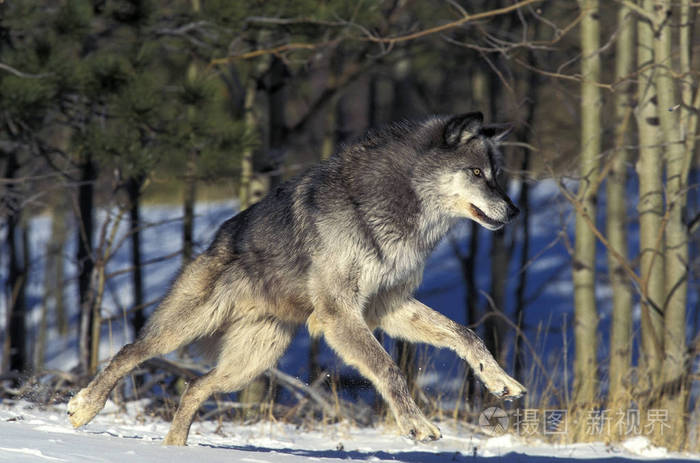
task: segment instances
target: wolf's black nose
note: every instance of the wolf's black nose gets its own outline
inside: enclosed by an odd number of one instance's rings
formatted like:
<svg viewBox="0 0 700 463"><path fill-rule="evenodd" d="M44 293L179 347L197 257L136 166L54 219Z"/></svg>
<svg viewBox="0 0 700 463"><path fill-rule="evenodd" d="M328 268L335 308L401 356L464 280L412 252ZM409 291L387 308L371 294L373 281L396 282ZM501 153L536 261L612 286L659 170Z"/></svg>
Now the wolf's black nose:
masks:
<svg viewBox="0 0 700 463"><path fill-rule="evenodd" d="M508 208L508 220L512 220L516 217L517 217L520 211L519 208L514 205L510 204Z"/></svg>

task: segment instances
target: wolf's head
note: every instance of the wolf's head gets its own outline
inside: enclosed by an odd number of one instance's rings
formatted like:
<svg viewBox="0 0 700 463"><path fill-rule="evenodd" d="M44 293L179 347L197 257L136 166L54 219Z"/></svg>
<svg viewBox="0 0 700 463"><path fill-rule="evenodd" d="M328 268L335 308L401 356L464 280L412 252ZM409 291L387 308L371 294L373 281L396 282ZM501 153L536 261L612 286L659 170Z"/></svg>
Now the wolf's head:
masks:
<svg viewBox="0 0 700 463"><path fill-rule="evenodd" d="M502 172L503 158L497 147L510 132L510 127L493 125L483 125L483 115L478 111L446 119L440 124L441 136L438 145L428 156L429 160L423 167L430 171L430 186L424 184L430 191L431 201L435 201L442 213L455 217L467 217L492 230L499 229L518 215L519 211L499 184L499 178Z"/></svg>

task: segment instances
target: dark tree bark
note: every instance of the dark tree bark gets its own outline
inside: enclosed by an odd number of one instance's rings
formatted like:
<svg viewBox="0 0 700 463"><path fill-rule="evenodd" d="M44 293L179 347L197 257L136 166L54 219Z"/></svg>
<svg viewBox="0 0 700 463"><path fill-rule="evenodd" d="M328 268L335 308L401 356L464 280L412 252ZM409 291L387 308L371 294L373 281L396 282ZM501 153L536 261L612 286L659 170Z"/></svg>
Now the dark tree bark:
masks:
<svg viewBox="0 0 700 463"><path fill-rule="evenodd" d="M523 374L523 368L525 361L521 347L521 337L524 333L525 301L528 273L525 269L530 258L530 240L529 227L530 215L529 194L530 186L527 178L527 174L531 166L531 153L528 148L524 148L521 166L521 188L518 203L521 213L520 217L522 233L521 252L519 268L518 284L516 288L515 317L518 333L516 333L514 341L514 370L515 378L521 379ZM527 93L525 123L516 133L515 139L524 143L529 144L532 134L531 129L533 125L538 99L539 78L535 72L529 72L526 95ZM529 61L532 66L536 65L534 54L530 52Z"/></svg>
<svg viewBox="0 0 700 463"><path fill-rule="evenodd" d="M275 56L270 63L268 87L269 143L270 162L272 170L270 177L269 189L273 191L282 180L282 176L280 168L284 160L284 151L287 140L285 113L286 103L286 96L285 81L288 74L288 70L285 63L280 59Z"/></svg>
<svg viewBox="0 0 700 463"><path fill-rule="evenodd" d="M501 363L503 354L503 346L505 331L505 326L502 318L505 307L506 299L506 284L510 257L509 246L506 245L506 236L504 228L492 233L492 243L490 252L491 274L491 288L490 292L493 304L489 301L487 313L490 315L484 320L484 342L489 350L496 359Z"/></svg>
<svg viewBox="0 0 700 463"><path fill-rule="evenodd" d="M128 179L126 187L128 193L130 208L130 226L132 278L133 306L138 308L133 313L131 320L135 338L145 324L145 317L143 313L143 304L144 300L143 291L142 264L141 255L140 214L140 205L141 189L144 181L143 177L137 177Z"/></svg>
<svg viewBox="0 0 700 463"><path fill-rule="evenodd" d="M522 232L521 253L519 267L520 270L516 290L515 322L517 327L517 333L515 333L514 346L514 372L515 378L522 379L524 360L524 356L521 350L521 338L524 334L525 300L528 273L526 269L529 258L530 237L529 230L529 219L530 215L529 200L529 184L527 183L526 174L530 167L530 151L526 148L523 153L523 160L521 165L521 169L523 173L518 205L521 211L521 226Z"/></svg>
<svg viewBox="0 0 700 463"><path fill-rule="evenodd" d="M494 304L488 303L486 313L490 315L484 319L484 341L488 349L501 364L503 359L503 344L506 331L506 325L502 318L506 303L506 284L511 252L511 247L506 244L506 230L502 228L492 233L491 238L490 263L491 283L490 295ZM502 86L493 72L482 71L484 75L484 83L485 87L482 91L485 96L475 96L481 103L481 107L488 108L487 116L489 121L496 121L501 115L499 101ZM500 182L506 186L509 179L504 175Z"/></svg>
<svg viewBox="0 0 700 463"><path fill-rule="evenodd" d="M26 254L28 250L26 243L26 225L23 226L21 208L16 200L16 188L13 182L18 175L20 167L16 153L10 153L7 158L5 178L10 180L7 184L4 203L7 210L7 236L8 260L8 274L7 289L9 293L9 325L8 329L9 339L9 370L22 372L28 369L26 346L26 301L25 294L28 260Z"/></svg>
<svg viewBox="0 0 700 463"><path fill-rule="evenodd" d="M475 325L479 320L478 295L475 274L475 264L479 243L480 225L474 221L470 221L470 228L469 253L466 259L463 269L467 292L466 297L466 325Z"/></svg>
<svg viewBox="0 0 700 463"><path fill-rule="evenodd" d="M470 233L468 254L464 255L460 252L459 247L456 241L452 242L454 252L459 261L466 289L465 300L465 325L470 326L475 326L479 319L478 300L478 295L475 277L475 266L476 258L479 242L479 229L480 225L473 221L469 221ZM476 383L473 371L465 364L463 392L462 397L469 403L474 405L476 397Z"/></svg>
<svg viewBox="0 0 700 463"><path fill-rule="evenodd" d="M186 166L184 191L183 212L183 264L190 262L194 256L194 243L193 239L194 231L194 210L196 198L196 172L197 152L192 148L188 155Z"/></svg>
<svg viewBox="0 0 700 463"><path fill-rule="evenodd" d="M89 369L91 354L92 339L93 309L90 303L91 279L94 266L93 246L94 220L94 184L97 177L97 167L89 154L80 165L80 183L78 187L77 246L78 282L78 299L80 304L81 312L79 327L79 356L80 368L83 373L87 373Z"/></svg>

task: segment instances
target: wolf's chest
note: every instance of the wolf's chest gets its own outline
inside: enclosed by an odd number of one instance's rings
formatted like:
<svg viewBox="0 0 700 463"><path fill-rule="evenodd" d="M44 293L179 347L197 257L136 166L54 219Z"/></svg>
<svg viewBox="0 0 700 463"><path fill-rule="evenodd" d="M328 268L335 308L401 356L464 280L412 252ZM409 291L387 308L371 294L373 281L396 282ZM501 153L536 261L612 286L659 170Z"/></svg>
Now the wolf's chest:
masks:
<svg viewBox="0 0 700 463"><path fill-rule="evenodd" d="M393 287L409 280L421 279L425 261L425 256L412 246L403 246L397 245L397 246L384 252L381 259L369 259L364 262L361 278L361 285L371 292L375 292L388 287Z"/></svg>

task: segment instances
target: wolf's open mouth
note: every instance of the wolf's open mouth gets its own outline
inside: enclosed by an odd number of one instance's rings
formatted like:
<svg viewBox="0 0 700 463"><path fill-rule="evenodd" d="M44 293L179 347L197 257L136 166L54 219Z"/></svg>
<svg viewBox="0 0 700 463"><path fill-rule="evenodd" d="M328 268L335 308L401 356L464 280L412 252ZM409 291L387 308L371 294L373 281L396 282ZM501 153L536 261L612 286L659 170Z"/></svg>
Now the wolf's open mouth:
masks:
<svg viewBox="0 0 700 463"><path fill-rule="evenodd" d="M470 211L473 216L483 222L489 225L496 227L503 227L504 223L490 218L481 210L477 207L471 203L469 203Z"/></svg>

